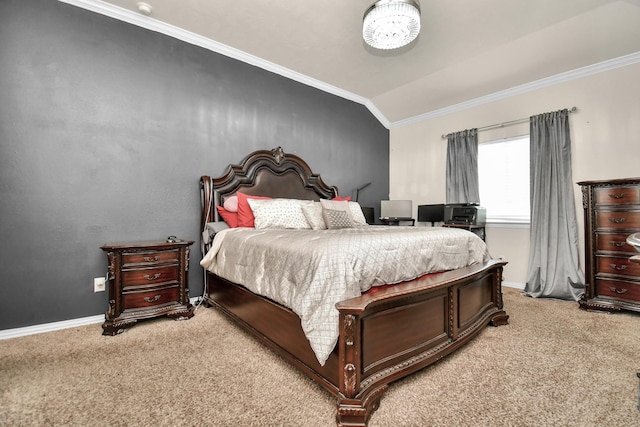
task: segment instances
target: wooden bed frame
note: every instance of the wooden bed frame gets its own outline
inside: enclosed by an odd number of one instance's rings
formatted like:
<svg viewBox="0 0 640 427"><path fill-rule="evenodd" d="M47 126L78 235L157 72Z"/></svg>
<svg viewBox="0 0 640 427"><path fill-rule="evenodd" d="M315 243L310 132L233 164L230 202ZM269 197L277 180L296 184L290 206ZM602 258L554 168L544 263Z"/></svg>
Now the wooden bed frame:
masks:
<svg viewBox="0 0 640 427"><path fill-rule="evenodd" d="M486 263L446 272L388 287L382 290L338 303L340 331L338 343L324 366L319 364L302 330L299 317L290 310L245 288L210 273L206 274L204 303L218 308L259 340L298 368L337 398L337 425L342 426L365 426L389 384L434 363L459 348L474 337L489 324L496 326L507 324L508 316L503 309L501 284L504 261L493 260ZM207 222L220 220L215 207L223 204L225 198L239 190L247 194L315 200L337 196L337 189L326 185L301 158L278 149L251 152L239 165L230 165L225 174L217 178L202 176L200 180L203 206L202 229Z"/></svg>

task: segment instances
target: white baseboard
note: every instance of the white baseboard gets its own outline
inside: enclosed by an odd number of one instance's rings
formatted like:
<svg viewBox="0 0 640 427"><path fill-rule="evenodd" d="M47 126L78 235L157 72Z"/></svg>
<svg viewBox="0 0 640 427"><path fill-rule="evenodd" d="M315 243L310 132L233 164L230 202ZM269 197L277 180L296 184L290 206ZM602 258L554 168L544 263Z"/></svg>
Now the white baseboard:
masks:
<svg viewBox="0 0 640 427"><path fill-rule="evenodd" d="M5 330L0 331L0 340L14 338L36 334L48 332L70 328L92 324L101 323L105 320L105 315L96 315L87 317L55 322Z"/></svg>
<svg viewBox="0 0 640 427"><path fill-rule="evenodd" d="M525 284L514 282L503 281L502 284L503 287L515 288L517 289L524 290L525 286Z"/></svg>
<svg viewBox="0 0 640 427"><path fill-rule="evenodd" d="M82 318L71 319L63 321L54 322L18 328L4 330L0 330L0 340L14 338L59 330L104 322L105 319L105 315L95 315ZM189 300L194 306L200 298L199 297L194 297Z"/></svg>

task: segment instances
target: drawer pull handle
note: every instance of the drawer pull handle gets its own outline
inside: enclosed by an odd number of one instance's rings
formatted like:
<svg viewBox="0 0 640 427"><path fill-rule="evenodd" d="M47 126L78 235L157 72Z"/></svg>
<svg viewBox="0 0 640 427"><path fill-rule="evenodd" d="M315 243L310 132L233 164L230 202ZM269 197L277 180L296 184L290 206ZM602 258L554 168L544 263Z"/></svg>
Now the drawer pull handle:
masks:
<svg viewBox="0 0 640 427"><path fill-rule="evenodd" d="M158 257L157 255L152 258L150 257L144 257L144 261L147 262L154 262L159 260L159 255Z"/></svg>
<svg viewBox="0 0 640 427"><path fill-rule="evenodd" d="M626 242L622 242L610 241L610 244L616 247L622 247L626 245Z"/></svg>
<svg viewBox="0 0 640 427"><path fill-rule="evenodd" d="M161 273L157 273L152 276L150 275L144 275L144 278L147 280L154 280L160 277L161 275Z"/></svg>
<svg viewBox="0 0 640 427"><path fill-rule="evenodd" d="M145 297L144 300L145 302L152 303L158 301L161 297L161 295L159 293L157 296L156 294L153 298L151 297Z"/></svg>
<svg viewBox="0 0 640 427"><path fill-rule="evenodd" d="M609 221L616 224L620 224L625 222L626 221L626 217L623 217L619 219L613 218L609 218Z"/></svg>
<svg viewBox="0 0 640 427"><path fill-rule="evenodd" d="M621 199L625 197L625 193L613 194L609 193L611 194L608 194L610 198L617 199Z"/></svg>
<svg viewBox="0 0 640 427"><path fill-rule="evenodd" d="M611 268L612 268L619 271L625 270L627 267L627 265L624 265L610 264Z"/></svg>
<svg viewBox="0 0 640 427"><path fill-rule="evenodd" d="M627 289L618 289L614 287L610 287L610 290L618 294L625 294L627 291Z"/></svg>

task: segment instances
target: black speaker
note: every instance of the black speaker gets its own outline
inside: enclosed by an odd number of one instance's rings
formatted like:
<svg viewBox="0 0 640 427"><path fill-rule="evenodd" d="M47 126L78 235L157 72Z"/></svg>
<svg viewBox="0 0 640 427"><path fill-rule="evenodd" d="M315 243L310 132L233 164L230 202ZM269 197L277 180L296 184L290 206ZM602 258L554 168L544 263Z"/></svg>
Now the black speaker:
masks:
<svg viewBox="0 0 640 427"><path fill-rule="evenodd" d="M361 207L363 213L366 220L367 224L374 224L375 222L374 212L374 208L370 207Z"/></svg>

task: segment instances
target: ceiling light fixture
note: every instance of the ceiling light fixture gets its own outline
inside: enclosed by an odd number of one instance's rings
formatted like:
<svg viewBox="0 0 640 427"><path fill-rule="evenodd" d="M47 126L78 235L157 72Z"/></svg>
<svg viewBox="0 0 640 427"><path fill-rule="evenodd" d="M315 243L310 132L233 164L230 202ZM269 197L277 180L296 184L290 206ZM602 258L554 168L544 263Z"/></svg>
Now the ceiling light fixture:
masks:
<svg viewBox="0 0 640 427"><path fill-rule="evenodd" d="M147 3L143 2L139 2L138 1L137 6L138 11L144 15L148 16L151 15L152 11L152 6Z"/></svg>
<svg viewBox="0 0 640 427"><path fill-rule="evenodd" d="M397 49L410 43L418 36L421 27L420 20L420 6L418 2L411 0L379 0L372 4L366 11L363 18L363 38L368 45L378 49Z"/></svg>

